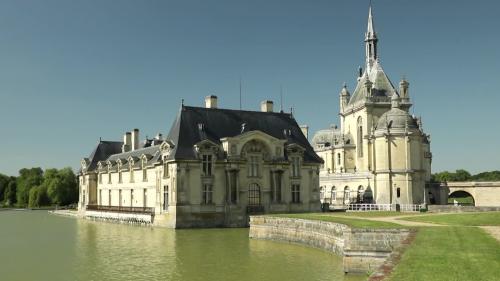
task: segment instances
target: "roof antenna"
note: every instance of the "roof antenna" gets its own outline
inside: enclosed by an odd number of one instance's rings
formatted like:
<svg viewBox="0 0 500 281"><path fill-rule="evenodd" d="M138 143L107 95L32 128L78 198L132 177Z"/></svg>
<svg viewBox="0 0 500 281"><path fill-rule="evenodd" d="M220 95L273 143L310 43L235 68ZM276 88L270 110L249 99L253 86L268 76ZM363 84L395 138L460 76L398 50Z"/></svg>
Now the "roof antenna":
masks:
<svg viewBox="0 0 500 281"><path fill-rule="evenodd" d="M280 112L283 113L283 87L281 83L280 86Z"/></svg>
<svg viewBox="0 0 500 281"><path fill-rule="evenodd" d="M242 79L240 75L239 86L239 108L241 112L242 109Z"/></svg>

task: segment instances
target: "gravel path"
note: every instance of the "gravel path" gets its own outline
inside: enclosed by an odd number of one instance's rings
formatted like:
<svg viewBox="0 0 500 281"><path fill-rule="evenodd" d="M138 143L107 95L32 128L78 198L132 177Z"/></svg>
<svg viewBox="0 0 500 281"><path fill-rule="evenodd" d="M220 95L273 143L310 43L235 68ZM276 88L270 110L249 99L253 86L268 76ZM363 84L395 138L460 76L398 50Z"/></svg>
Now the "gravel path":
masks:
<svg viewBox="0 0 500 281"><path fill-rule="evenodd" d="M482 226L481 228L485 230L488 233L495 238L500 242L500 226Z"/></svg>

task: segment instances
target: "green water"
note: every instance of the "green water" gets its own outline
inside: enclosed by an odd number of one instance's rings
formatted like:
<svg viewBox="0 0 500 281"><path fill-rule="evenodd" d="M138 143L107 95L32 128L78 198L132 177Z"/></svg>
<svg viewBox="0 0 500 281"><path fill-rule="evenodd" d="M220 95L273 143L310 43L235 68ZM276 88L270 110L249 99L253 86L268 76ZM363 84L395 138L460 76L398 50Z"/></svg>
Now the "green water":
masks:
<svg viewBox="0 0 500 281"><path fill-rule="evenodd" d="M184 281L209 280L236 280L240 281L281 280L291 281L318 280L363 280L366 276L345 276L342 271L342 261L340 257L320 250L294 245L269 241L252 240L248 238L248 229L229 229L173 230L88 221L51 215L44 211L0 211L0 281L18 280L22 281L35 280L178 280Z"/></svg>

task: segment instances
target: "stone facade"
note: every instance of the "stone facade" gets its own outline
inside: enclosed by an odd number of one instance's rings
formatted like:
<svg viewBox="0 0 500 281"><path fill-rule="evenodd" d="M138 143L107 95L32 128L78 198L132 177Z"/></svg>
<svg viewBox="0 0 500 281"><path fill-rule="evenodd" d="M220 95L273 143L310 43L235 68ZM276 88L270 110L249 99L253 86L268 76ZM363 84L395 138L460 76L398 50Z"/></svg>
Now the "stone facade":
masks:
<svg viewBox="0 0 500 281"><path fill-rule="evenodd" d="M345 273L363 273L375 271L389 257L393 250L400 246L404 240L408 238L410 231L405 229L354 229L342 224L321 221L265 216L252 216L250 219L250 230L249 234L250 238L259 239L266 239L301 244L329 251L343 256L343 264Z"/></svg>
<svg viewBox="0 0 500 281"><path fill-rule="evenodd" d="M80 178L80 200L79 209L84 216L86 211L94 217L110 217L109 212L153 213L152 224L177 228L200 227L216 227L247 226L248 215L254 213L301 212L318 211L320 207L319 196L319 167L322 161L315 153L291 114L272 111L272 102L267 101L263 103L261 112L218 109L216 96L208 96L205 108L182 106L168 136L164 139L161 135L138 144L139 130L124 134L124 142L100 142L91 156L82 160ZM107 213L98 216L94 212ZM119 219L124 216L110 215Z"/></svg>
<svg viewBox="0 0 500 281"><path fill-rule="evenodd" d="M322 201L341 207L351 203L406 204L430 203L428 197L432 155L430 149L430 138L423 130L421 119L410 115L411 101L409 94L409 84L404 78L399 84L399 89L395 88L380 64L377 46L378 40L374 27L372 13L369 9L368 27L365 38L366 52L366 61L365 70L360 69L357 85L352 95L345 85L340 94L340 127L334 126L316 133L313 138L313 147L324 161L320 174L320 182L322 194Z"/></svg>

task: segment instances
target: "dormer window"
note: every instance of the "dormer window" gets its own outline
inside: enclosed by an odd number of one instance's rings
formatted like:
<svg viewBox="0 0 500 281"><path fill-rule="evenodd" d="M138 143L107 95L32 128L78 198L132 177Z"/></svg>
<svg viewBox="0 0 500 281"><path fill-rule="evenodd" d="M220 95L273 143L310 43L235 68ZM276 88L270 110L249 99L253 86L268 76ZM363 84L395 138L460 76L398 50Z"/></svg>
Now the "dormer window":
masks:
<svg viewBox="0 0 500 281"><path fill-rule="evenodd" d="M147 176L146 161L145 159L142 160L142 164L143 180L145 182L147 182Z"/></svg>
<svg viewBox="0 0 500 281"><path fill-rule="evenodd" d="M213 167L212 160L212 155L208 154L203 154L202 157L202 171L204 176L211 176L212 174L212 165Z"/></svg>

